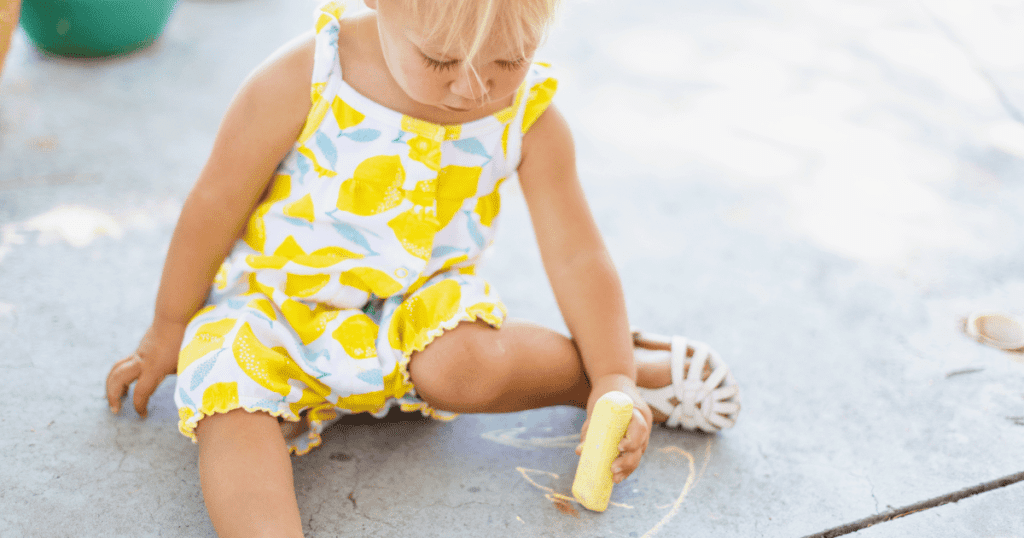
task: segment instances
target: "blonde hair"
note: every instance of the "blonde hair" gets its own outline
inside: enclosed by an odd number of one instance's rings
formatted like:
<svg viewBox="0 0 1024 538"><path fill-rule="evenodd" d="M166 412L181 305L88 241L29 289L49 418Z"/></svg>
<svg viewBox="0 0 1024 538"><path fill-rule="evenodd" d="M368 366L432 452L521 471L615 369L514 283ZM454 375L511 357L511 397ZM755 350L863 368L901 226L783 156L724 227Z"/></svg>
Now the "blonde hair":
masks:
<svg viewBox="0 0 1024 538"><path fill-rule="evenodd" d="M511 46L518 55L525 56L530 49L540 45L554 16L559 0L401 0L406 3L413 16L421 21L427 33L424 37L442 43L444 52L457 51L463 55L463 65L472 70L473 61L489 38L494 38Z"/></svg>

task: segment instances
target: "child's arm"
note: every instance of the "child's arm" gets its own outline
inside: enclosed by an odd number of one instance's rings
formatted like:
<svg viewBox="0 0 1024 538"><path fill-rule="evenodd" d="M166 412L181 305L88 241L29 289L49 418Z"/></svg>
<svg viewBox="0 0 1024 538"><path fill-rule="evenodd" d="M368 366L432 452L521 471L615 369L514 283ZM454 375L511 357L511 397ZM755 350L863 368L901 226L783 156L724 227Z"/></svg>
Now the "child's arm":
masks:
<svg viewBox="0 0 1024 538"><path fill-rule="evenodd" d="M651 410L635 390L636 371L633 356L633 348L621 284L589 208L577 175L573 142L568 126L553 104L539 118L524 138L523 157L519 169L520 182L530 213L545 268L563 317L580 351L592 389L588 404L588 423L584 425L584 436L594 404L601 395L614 390L625 392L634 400L634 415L622 444L623 453L613 464L616 482L621 481L636 468L648 442L652 420Z"/></svg>
<svg viewBox="0 0 1024 538"><path fill-rule="evenodd" d="M176 371L178 354L187 323L204 302L217 270L245 226L247 219L262 196L277 166L298 137L310 107L310 83L313 67L313 42L311 36L302 36L286 45L253 72L234 97L220 126L210 157L185 202L170 243L157 296L153 321L134 354L114 364L107 378L107 396L112 412L118 413L129 385L137 380L134 396L134 407L144 417L149 397L164 378Z"/></svg>

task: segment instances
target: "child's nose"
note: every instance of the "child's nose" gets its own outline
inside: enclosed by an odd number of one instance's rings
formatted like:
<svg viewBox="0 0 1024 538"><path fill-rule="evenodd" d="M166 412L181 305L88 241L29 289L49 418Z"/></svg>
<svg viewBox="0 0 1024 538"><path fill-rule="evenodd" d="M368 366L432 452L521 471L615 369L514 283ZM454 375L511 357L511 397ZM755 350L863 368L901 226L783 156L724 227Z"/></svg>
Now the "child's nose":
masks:
<svg viewBox="0 0 1024 538"><path fill-rule="evenodd" d="M491 81L482 77L477 73L472 72L468 70L462 70L459 76L450 84L450 91L457 96L470 100L479 100L486 96L490 89L491 85Z"/></svg>

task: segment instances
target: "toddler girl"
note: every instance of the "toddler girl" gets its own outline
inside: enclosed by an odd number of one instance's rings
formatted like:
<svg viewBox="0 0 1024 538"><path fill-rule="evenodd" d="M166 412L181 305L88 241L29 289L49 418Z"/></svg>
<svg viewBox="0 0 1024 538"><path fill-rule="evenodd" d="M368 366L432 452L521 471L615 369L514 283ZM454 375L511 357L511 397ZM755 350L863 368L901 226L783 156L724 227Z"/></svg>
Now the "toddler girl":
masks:
<svg viewBox="0 0 1024 538"><path fill-rule="evenodd" d="M616 389L633 397L636 408L613 469L616 483L635 470L648 442L652 420L712 431L732 425L739 408L736 385L717 355L699 343L631 335L619 280L597 230L576 175L574 150L569 129L551 101L557 85L547 66L530 62L552 15L555 0L366 0L370 13L343 19L341 6L331 1L318 10L314 34L293 40L254 71L231 102L208 161L184 205L169 248L152 323L135 353L115 364L106 383L112 412L135 381L134 406L144 416L148 399L164 376L177 372L175 395L181 432L198 443L201 486L211 519L219 536L302 535L288 453L304 454L319 444L324 426L342 414L367 412L382 416L393 406L446 420L456 413L511 412L558 404L590 409L599 396ZM494 288L476 274L475 265L492 240L500 208L500 185L517 177L530 211L544 264L572 339L536 325L505 320L506 311ZM652 361L635 366L634 347L663 350Z"/></svg>

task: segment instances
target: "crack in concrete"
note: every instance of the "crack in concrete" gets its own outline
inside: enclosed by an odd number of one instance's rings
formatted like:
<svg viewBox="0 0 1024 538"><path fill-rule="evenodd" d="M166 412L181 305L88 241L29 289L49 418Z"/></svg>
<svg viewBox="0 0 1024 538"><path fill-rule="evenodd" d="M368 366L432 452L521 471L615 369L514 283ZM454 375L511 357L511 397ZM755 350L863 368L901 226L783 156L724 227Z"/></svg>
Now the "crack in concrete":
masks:
<svg viewBox="0 0 1024 538"><path fill-rule="evenodd" d="M950 26L941 19L920 0L916 4L929 16L934 25L955 45L964 53L973 69L982 77L991 88L1002 106L1012 119L1019 123L1024 124L1024 114L1014 104L1006 93L995 79L983 66L981 61L974 53L956 34Z"/></svg>
<svg viewBox="0 0 1024 538"><path fill-rule="evenodd" d="M307 519L306 526L312 533L313 527L313 522L315 517L319 515L327 501L323 501L318 504L316 509L310 513Z"/></svg>
<svg viewBox="0 0 1024 538"><path fill-rule="evenodd" d="M878 514L879 512L879 502L877 497L875 493L875 489L871 480L867 479L870 488L871 494L875 504L875 513Z"/></svg>
<svg viewBox="0 0 1024 538"><path fill-rule="evenodd" d="M902 507L892 508L881 513L814 534L805 536L804 538L833 538L852 533L877 524L882 523L915 513L951 503L955 503L962 499L1020 482L1024 482L1024 471L987 482Z"/></svg>
<svg viewBox="0 0 1024 538"><path fill-rule="evenodd" d="M874 501L875 507L874 513L879 514L879 502L877 497L875 493L875 488L871 479L867 476L852 471L849 473L853 476L862 480L868 484L871 497Z"/></svg>
<svg viewBox="0 0 1024 538"><path fill-rule="evenodd" d="M115 429L116 429L116 434L113 439L113 441L118 450L121 452L122 456L117 466L116 471L120 472L122 468L124 462L128 456L128 451L124 449L120 442L121 428L120 424L118 424Z"/></svg>
<svg viewBox="0 0 1024 538"><path fill-rule="evenodd" d="M372 517L361 511L356 511L356 515L375 523L384 525L394 530L398 530L398 526L385 520Z"/></svg>

